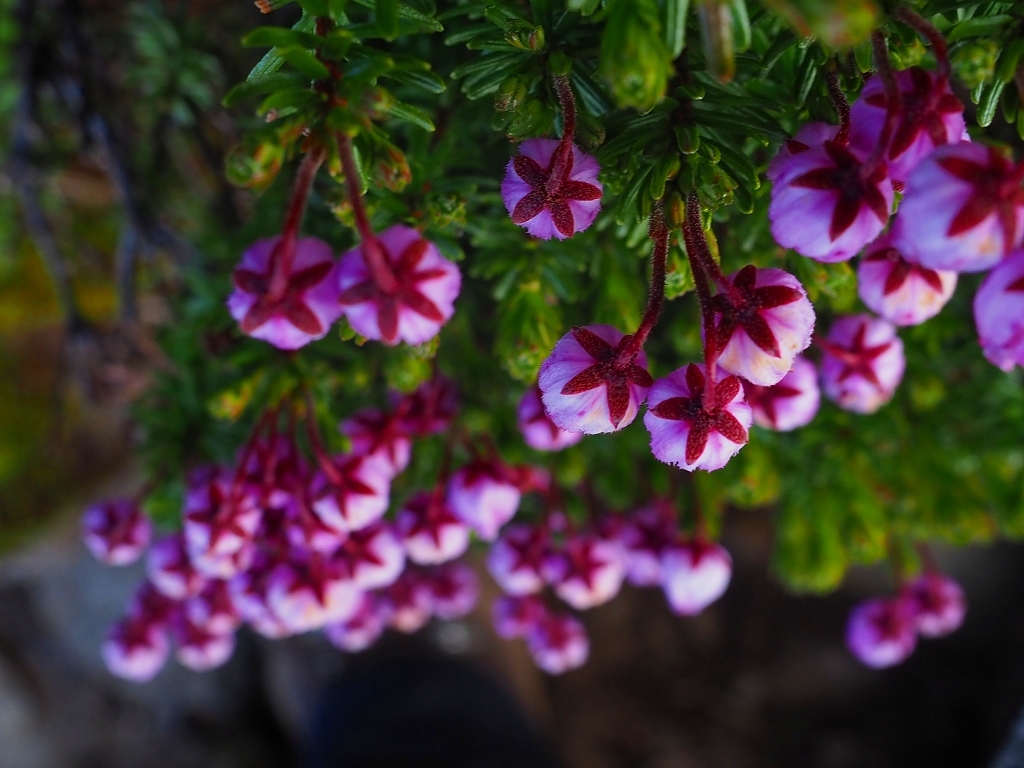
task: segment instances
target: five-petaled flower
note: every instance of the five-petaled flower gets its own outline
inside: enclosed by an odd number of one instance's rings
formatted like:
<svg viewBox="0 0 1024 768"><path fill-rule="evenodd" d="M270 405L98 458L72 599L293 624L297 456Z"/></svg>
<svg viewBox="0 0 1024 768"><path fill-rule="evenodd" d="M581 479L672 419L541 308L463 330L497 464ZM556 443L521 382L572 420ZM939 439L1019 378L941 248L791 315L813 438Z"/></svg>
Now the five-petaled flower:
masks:
<svg viewBox="0 0 1024 768"><path fill-rule="evenodd" d="M518 405L517 414L518 427L527 445L536 450L543 451L558 451L578 443L583 437L582 433L566 431L558 427L548 416L543 406L540 390L537 386L532 386L525 392Z"/></svg>
<svg viewBox="0 0 1024 768"><path fill-rule="evenodd" d="M412 562L422 565L434 565L449 561L464 554L469 542L469 528L448 506L442 494L421 492L413 496L395 518L397 531L404 544L408 557Z"/></svg>
<svg viewBox="0 0 1024 768"><path fill-rule="evenodd" d="M989 273L976 294L974 302L974 315L980 342L985 358L1006 372L1018 365L1024 365L1024 249L1014 252Z"/></svg>
<svg viewBox="0 0 1024 768"><path fill-rule="evenodd" d="M885 234L878 238L868 249L858 265L858 294L868 308L898 326L906 326L919 324L936 315L951 298L957 283L957 273L950 271L939 271L909 262L892 246L889 235Z"/></svg>
<svg viewBox="0 0 1024 768"><path fill-rule="evenodd" d="M763 428L779 431L789 431L807 425L812 421L820 406L820 393L817 368L804 356L797 356L790 371L777 384L767 387L744 383L745 398L752 411L754 423Z"/></svg>
<svg viewBox="0 0 1024 768"><path fill-rule="evenodd" d="M824 352L821 367L823 388L826 395L844 409L863 414L872 413L890 400L903 375L905 364L902 342L896 334L895 327L888 321L866 315L844 316L834 323L827 338L817 342Z"/></svg>

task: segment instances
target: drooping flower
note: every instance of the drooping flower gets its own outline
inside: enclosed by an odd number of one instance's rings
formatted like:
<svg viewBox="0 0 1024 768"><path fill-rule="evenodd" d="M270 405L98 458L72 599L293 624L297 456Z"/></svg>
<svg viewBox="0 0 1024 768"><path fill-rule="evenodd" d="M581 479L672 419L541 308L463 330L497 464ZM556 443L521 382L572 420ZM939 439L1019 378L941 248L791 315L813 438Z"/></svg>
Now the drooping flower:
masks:
<svg viewBox="0 0 1024 768"><path fill-rule="evenodd" d="M314 551L327 554L335 552L346 538L346 533L331 525L326 524L320 516L313 512L306 490L301 488L293 496L286 509L283 518L283 525L288 547L301 551ZM273 536L268 530L262 530L263 536L257 535L263 544L269 544Z"/></svg>
<svg viewBox="0 0 1024 768"><path fill-rule="evenodd" d="M589 639L582 623L571 615L546 611L526 635L527 647L536 665L548 674L557 675L582 666L589 656Z"/></svg>
<svg viewBox="0 0 1024 768"><path fill-rule="evenodd" d="M1011 371L1015 365L1024 365L1024 250L1017 250L988 274L974 298L974 316L983 353L990 362L1005 371Z"/></svg>
<svg viewBox="0 0 1024 768"><path fill-rule="evenodd" d="M890 175L895 182L905 182L914 168L937 147L958 142L967 138L963 104L953 93L945 76L915 66L895 74L901 98L896 127L884 152ZM881 139L888 111L888 103L882 77L874 77L869 79L856 102L852 105L850 145L868 155Z"/></svg>
<svg viewBox="0 0 1024 768"><path fill-rule="evenodd" d="M364 456L344 455L332 459L330 465L322 467L314 476L310 484L313 511L320 517L323 522L339 531L357 530L378 520L387 509L390 493L390 481L387 474L379 464Z"/></svg>
<svg viewBox="0 0 1024 768"><path fill-rule="evenodd" d="M506 595L495 600L492 606L492 622L497 634L504 639L511 639L525 636L531 632L547 611L543 603L538 597L531 595L516 596L512 595Z"/></svg>
<svg viewBox="0 0 1024 768"><path fill-rule="evenodd" d="M358 530L350 532L341 544L334 557L343 562L347 571L358 587L364 590L378 589L394 582L405 568L405 549L387 522L379 521Z"/></svg>
<svg viewBox="0 0 1024 768"><path fill-rule="evenodd" d="M720 292L711 300L716 319L715 335L719 353L718 364L725 370L760 386L769 386L777 383L791 369L793 359L810 345L815 319L814 311L803 287L795 277L779 269L759 269L749 265L727 278L734 290Z"/></svg>
<svg viewBox="0 0 1024 768"><path fill-rule="evenodd" d="M210 628L195 624L185 614L179 614L171 625L171 631L177 645L175 655L179 662L188 668L197 671L206 671L222 665L229 660L235 649L235 632L221 633L212 632Z"/></svg>
<svg viewBox="0 0 1024 768"><path fill-rule="evenodd" d="M907 260L931 269L964 272L983 271L995 265L1024 240L1024 164L1016 166L999 150L979 144L963 142L939 148L917 166L907 181L905 194L892 228L892 244Z"/></svg>
<svg viewBox="0 0 1024 768"><path fill-rule="evenodd" d="M84 543L96 559L110 566L123 566L136 561L149 544L152 533L152 525L148 516L144 514L135 501L128 499L113 499L89 507L82 516L81 530Z"/></svg>
<svg viewBox="0 0 1024 768"><path fill-rule="evenodd" d="M453 512L485 540L493 542L501 528L516 514L522 494L509 468L497 461L477 459L459 470L452 476L447 489L447 502Z"/></svg>
<svg viewBox="0 0 1024 768"><path fill-rule="evenodd" d="M675 542L664 549L662 556L662 586L670 607L675 613L685 616L696 615L720 597L725 591L731 579L732 562L728 552L719 544L698 539Z"/></svg>
<svg viewBox="0 0 1024 768"><path fill-rule="evenodd" d="M226 581L212 578L196 596L185 601L182 605L182 613L191 623L212 633L222 635L234 632L240 626L241 618L235 606Z"/></svg>
<svg viewBox="0 0 1024 768"><path fill-rule="evenodd" d="M408 465L411 454L411 439L400 415L395 412L389 412L373 409L364 409L354 414L341 423L340 430L352 441L352 453L365 456L381 465L390 479L401 473Z"/></svg>
<svg viewBox="0 0 1024 768"><path fill-rule="evenodd" d="M819 122L809 122L800 127L795 135L790 139L783 141L777 154L768 165L766 175L769 181L775 182L778 177L786 168L786 160L791 156L805 152L811 148L822 145L826 141L835 139L840 127L836 125Z"/></svg>
<svg viewBox="0 0 1024 768"><path fill-rule="evenodd" d="M940 573L925 573L908 584L905 588L906 598L909 602L916 631L922 636L931 638L944 636L950 634L962 625L966 614L966 601L963 590L956 581Z"/></svg>
<svg viewBox="0 0 1024 768"><path fill-rule="evenodd" d="M228 581L228 587L233 605L245 622L262 636L272 639L284 637L293 632L274 612L268 603L267 594L270 583L270 578L279 561L265 553L260 553L255 559L251 567Z"/></svg>
<svg viewBox="0 0 1024 768"><path fill-rule="evenodd" d="M246 250L239 265L233 273L234 289L227 302L230 313L247 335L266 341L279 349L293 350L324 336L340 314L338 277L332 251L328 244L314 238L302 238L297 241L290 274L276 286L273 253L281 242L281 237L256 241Z"/></svg>
<svg viewBox="0 0 1024 768"><path fill-rule="evenodd" d="M368 266L363 254L364 244L343 254L339 264L340 303L353 329L364 337L381 341L391 347L402 340L411 345L421 344L433 338L454 313L454 302L461 290L461 275L457 266L443 257L433 243L423 239L417 230L403 225L394 225L377 236L376 240L391 271L394 285L380 285Z"/></svg>
<svg viewBox="0 0 1024 768"><path fill-rule="evenodd" d="M460 518L456 516L440 494L422 492L415 495L407 502L396 518L396 529L405 547L408 557L412 562L422 565L435 565L457 558L466 551L469 541L469 528Z"/></svg>
<svg viewBox="0 0 1024 768"><path fill-rule="evenodd" d="M492 545L489 551L486 562L489 571L502 590L511 595L523 595L538 592L544 587L545 581L541 573L542 563L550 548L550 537L547 527L542 525L517 524L508 527Z"/></svg>
<svg viewBox="0 0 1024 768"><path fill-rule="evenodd" d="M451 620L461 618L469 614L475 606L480 596L480 586L474 570L463 562L449 562L426 571L426 581L432 597L433 614L443 620Z"/></svg>
<svg viewBox="0 0 1024 768"><path fill-rule="evenodd" d="M567 431L595 434L617 431L633 421L653 382L647 370L646 355L641 351L632 361L619 361L618 356L630 339L610 325L592 325L575 328L559 340L549 356L540 367L538 382L544 406L550 419L560 428Z"/></svg>
<svg viewBox="0 0 1024 768"><path fill-rule="evenodd" d="M558 157L559 140L538 138L522 142L519 147L520 154L509 162L501 188L504 203L514 223L525 227L530 235L543 239L557 238L564 239L588 228L594 220L599 210L603 187L598 180L599 166L595 158L583 152L573 144L561 163Z"/></svg>
<svg viewBox="0 0 1024 768"><path fill-rule="evenodd" d="M276 565L267 578L266 593L266 602L275 617L294 634L320 628L327 624L346 620L357 610L362 591L338 563L319 553L312 553L305 557L293 557Z"/></svg>
<svg viewBox="0 0 1024 768"><path fill-rule="evenodd" d="M617 546L592 534L585 533L568 537L561 549L550 551L543 561L543 574L560 598L578 610L585 610L607 602L618 593L625 575L621 554Z"/></svg>
<svg viewBox="0 0 1024 768"><path fill-rule="evenodd" d="M108 670L116 676L138 683L149 682L165 664L169 655L170 647L165 626L155 622L138 618L126 618L112 627L101 648L101 655Z"/></svg>
<svg viewBox="0 0 1024 768"><path fill-rule="evenodd" d="M618 538L623 551L626 571L626 579L635 586L647 587L661 584L663 576L662 555L665 549L673 540L676 534L676 525L671 508L666 502L659 500L630 514L619 532Z"/></svg>
<svg viewBox="0 0 1024 768"><path fill-rule="evenodd" d="M336 648L348 652L358 652L369 648L383 634L385 623L379 598L371 593L365 593L362 597L359 605L354 614L344 622L328 624L324 629L325 636Z"/></svg>
<svg viewBox="0 0 1024 768"><path fill-rule="evenodd" d="M950 271L937 271L906 261L891 244L891 237L886 234L878 238L867 250L858 267L858 294L866 306L883 318L899 326L917 325L936 315L953 295L957 282L957 273Z"/></svg>
<svg viewBox="0 0 1024 768"><path fill-rule="evenodd" d="M396 581L379 593L383 613L389 625L398 631L408 634L416 632L429 622L433 611L433 600L430 588L422 573L416 570L406 569Z"/></svg>
<svg viewBox="0 0 1024 768"><path fill-rule="evenodd" d="M898 598L879 598L866 601L856 606L851 613L847 624L846 643L852 654L865 665L874 668L885 668L902 662L915 650L917 640L912 607L907 600Z"/></svg>
<svg viewBox="0 0 1024 768"><path fill-rule="evenodd" d="M238 572L232 569L238 564L230 558L251 543L262 516L259 499L253 488L247 487L239 476L233 477L229 472L217 472L205 483L192 486L187 492L182 513L185 542L193 565L207 577L230 578Z"/></svg>
<svg viewBox="0 0 1024 768"><path fill-rule="evenodd" d="M643 421L651 436L651 450L660 461L691 471L698 469L712 471L723 467L748 440L748 430L752 421L751 410L744 400L740 380L720 370L716 372L715 399L709 411L704 404L705 372L702 365L691 364L654 383L649 395L649 407Z"/></svg>
<svg viewBox="0 0 1024 768"><path fill-rule="evenodd" d="M176 533L158 540L150 548L147 559L147 574L154 587L164 595L175 600L182 600L197 595L205 584L206 579L193 567L188 556L182 534Z"/></svg>
<svg viewBox="0 0 1024 768"><path fill-rule="evenodd" d="M576 444L583 439L583 434L578 432L569 432L558 427L548 416L543 407L540 389L534 385L525 392L519 403L517 411L517 423L527 445L536 450L543 451L558 451Z"/></svg>
<svg viewBox="0 0 1024 768"><path fill-rule="evenodd" d="M769 213L772 234L778 244L825 263L846 261L878 236L888 221L892 209L894 190L884 162L876 163L872 169L866 168L863 157L849 148L831 140L792 155L779 163L773 183Z"/></svg>
<svg viewBox="0 0 1024 768"><path fill-rule="evenodd" d="M841 407L856 413L871 414L891 399L903 376L905 364L902 342L896 334L896 328L887 321L867 315L844 316L835 321L826 340L818 342L824 352L821 367L822 381L824 393Z"/></svg>
<svg viewBox="0 0 1024 768"><path fill-rule="evenodd" d="M794 360L792 369L775 385L766 388L744 382L745 399L751 409L754 423L763 428L781 432L790 431L809 424L816 415L820 405L820 391L817 368L806 358L799 354Z"/></svg>

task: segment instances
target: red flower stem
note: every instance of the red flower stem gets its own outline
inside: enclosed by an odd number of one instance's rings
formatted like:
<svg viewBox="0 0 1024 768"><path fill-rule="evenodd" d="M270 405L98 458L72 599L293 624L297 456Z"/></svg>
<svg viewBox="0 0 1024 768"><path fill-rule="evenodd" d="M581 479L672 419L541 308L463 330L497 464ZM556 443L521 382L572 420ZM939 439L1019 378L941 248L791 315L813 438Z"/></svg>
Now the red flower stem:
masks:
<svg viewBox="0 0 1024 768"><path fill-rule="evenodd" d="M616 367L623 368L631 364L642 349L645 342L656 323L664 302L665 280L669 232L665 224L661 202L656 200L650 219L649 236L654 244L651 260L652 264L652 272L647 306L643 317L636 331L619 353L615 362Z"/></svg>
<svg viewBox="0 0 1024 768"><path fill-rule="evenodd" d="M716 363L718 354L710 289L704 267L698 255L701 251L703 236L703 227L700 216L700 204L696 194L690 194L686 204L686 215L683 230L687 253L693 275L701 310L704 334L705 384L703 396L705 410L711 411L714 405Z"/></svg>
<svg viewBox="0 0 1024 768"><path fill-rule="evenodd" d="M268 297L272 300L280 300L286 293L296 250L297 238L302 219L305 212L309 193L318 170L325 158L325 153L322 148L316 148L304 156L296 174L293 189L280 239L270 258L270 270L271 276Z"/></svg>
<svg viewBox="0 0 1024 768"><path fill-rule="evenodd" d="M256 442L272 415L276 415L276 409L271 409L264 412L257 421L244 447L232 479L232 484L228 498L233 500L236 497L246 470L246 466L250 458L255 447Z"/></svg>
<svg viewBox="0 0 1024 768"><path fill-rule="evenodd" d="M872 33L873 56L876 68L883 82L887 99L887 111L884 125L879 140L861 168L861 176L866 179L873 174L888 147L899 117L902 100L902 96L895 77L889 58L887 40L882 34L876 31Z"/></svg>
<svg viewBox="0 0 1024 768"><path fill-rule="evenodd" d="M304 394L306 409L306 426L311 449L321 469L332 484L339 485L341 478L334 464L324 446L315 415L315 402L309 389L305 389Z"/></svg>
<svg viewBox="0 0 1024 768"><path fill-rule="evenodd" d="M950 67L948 57L948 46L946 40L936 27L923 17L905 6L902 6L896 10L895 15L899 20L913 28L931 43L933 50L941 75L948 81L950 77Z"/></svg>
<svg viewBox="0 0 1024 768"><path fill-rule="evenodd" d="M837 73L831 70L827 75L827 83L830 99L840 119L840 129L834 140L837 145L845 147L849 144L850 124L850 108L848 100L840 87Z"/></svg>
<svg viewBox="0 0 1024 768"><path fill-rule="evenodd" d="M554 88L558 97L563 117L563 126L562 137L553 157L550 171L546 184L548 193L552 193L558 190L571 168L571 156L576 125L576 106L568 76L560 75L553 79Z"/></svg>
<svg viewBox="0 0 1024 768"><path fill-rule="evenodd" d="M397 281L382 248L376 239L368 218L359 185L360 176L354 156L351 137L339 132L337 140L349 197L361 242L361 252L368 269L377 287L385 293L392 294L397 290Z"/></svg>

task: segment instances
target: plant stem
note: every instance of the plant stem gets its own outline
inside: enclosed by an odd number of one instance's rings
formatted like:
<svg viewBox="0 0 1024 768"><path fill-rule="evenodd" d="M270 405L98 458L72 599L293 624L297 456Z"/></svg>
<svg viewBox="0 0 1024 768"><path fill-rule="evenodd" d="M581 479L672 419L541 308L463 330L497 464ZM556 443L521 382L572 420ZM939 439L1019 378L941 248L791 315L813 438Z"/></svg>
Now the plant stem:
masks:
<svg viewBox="0 0 1024 768"><path fill-rule="evenodd" d="M902 96L889 60L888 49L886 38L877 31L872 33L872 45L876 68L884 84L887 100L887 109L885 122L878 142L862 167L861 174L863 178L868 178L874 172L888 147L899 117L902 100Z"/></svg>
<svg viewBox="0 0 1024 768"><path fill-rule="evenodd" d="M377 287L385 293L392 294L397 290L397 281L380 244L376 239L368 218L359 185L360 175L356 165L351 137L343 133L338 133L337 140L350 203L352 207L358 232L361 240L361 252L367 267Z"/></svg>
<svg viewBox="0 0 1024 768"><path fill-rule="evenodd" d="M549 192L554 192L560 187L571 167L571 157L576 125L576 106L568 76L560 75L553 78L553 84L560 103L563 117L563 126L562 137L553 157L546 185Z"/></svg>
<svg viewBox="0 0 1024 768"><path fill-rule="evenodd" d="M914 29L930 41L941 75L948 81L950 77L950 67L948 59L948 46L944 37L934 25L922 16L905 6L901 6L895 13L896 17L901 21Z"/></svg>
<svg viewBox="0 0 1024 768"><path fill-rule="evenodd" d="M711 301L710 288L705 270L698 255L706 245L703 234L703 227L700 216L700 203L696 194L690 194L686 204L686 217L683 230L687 253L693 275L701 310L704 334L705 384L703 396L705 410L712 411L715 395L715 376L718 353L715 334L714 317Z"/></svg>
<svg viewBox="0 0 1024 768"><path fill-rule="evenodd" d="M665 224L661 201L656 201L651 216L649 227L649 236L654 244L652 255L652 273L647 306L643 317L636 331L616 357L615 366L621 368L629 366L642 349L645 342L656 323L664 302L665 278L669 232Z"/></svg>
<svg viewBox="0 0 1024 768"><path fill-rule="evenodd" d="M848 100L840 87L837 72L829 71L827 77L827 82L830 99L840 119L840 129L833 141L837 144L844 147L849 144L850 124L850 108Z"/></svg>
<svg viewBox="0 0 1024 768"><path fill-rule="evenodd" d="M304 392L306 407L306 423L310 446L319 465L330 483L334 485L340 485L341 478L333 462L325 449L316 419L315 412L315 403L308 387Z"/></svg>
<svg viewBox="0 0 1024 768"><path fill-rule="evenodd" d="M325 158L325 153L322 148L317 148L305 155L297 171L293 189L280 239L270 258L270 271L271 275L268 298L279 300L286 293L294 259L298 233L306 207L309 193L318 170Z"/></svg>

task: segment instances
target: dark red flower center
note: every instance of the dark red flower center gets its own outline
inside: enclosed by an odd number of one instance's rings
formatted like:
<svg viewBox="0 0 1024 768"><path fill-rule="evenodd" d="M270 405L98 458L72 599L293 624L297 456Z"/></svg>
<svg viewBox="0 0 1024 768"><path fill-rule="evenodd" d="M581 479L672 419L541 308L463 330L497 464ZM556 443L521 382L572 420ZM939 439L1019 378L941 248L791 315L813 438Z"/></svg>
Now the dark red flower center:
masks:
<svg viewBox="0 0 1024 768"><path fill-rule="evenodd" d="M891 270L888 275L882 293L887 296L899 290L910 276L921 277L934 291L942 293L943 287L942 282L938 272L906 261L895 248L890 247L877 250L864 258L865 262L889 262L892 266Z"/></svg>
<svg viewBox="0 0 1024 768"><path fill-rule="evenodd" d="M943 120L943 115L962 113L963 105L956 96L946 91L944 79L934 83L928 73L919 67L914 67L909 70L911 82L910 90L902 90L902 102L898 122L889 146L888 157L893 160L907 150L923 130L927 132L934 146L940 146L948 143L946 126ZM888 101L884 92L869 95L865 100L871 106L887 109Z"/></svg>
<svg viewBox="0 0 1024 768"><path fill-rule="evenodd" d="M315 336L323 333L324 327L321 321L305 302L305 292L321 282L332 269L334 263L326 261L292 273L288 279L286 291L279 297L272 296L269 289L272 281L271 272L261 273L239 267L233 273L234 284L241 290L259 297L243 318L241 325L243 332L250 334L275 317L283 317L300 331Z"/></svg>
<svg viewBox="0 0 1024 768"><path fill-rule="evenodd" d="M1021 186L1021 177L1024 167L1015 167L1009 159L993 148L988 148L988 165L957 157L945 157L938 160L939 166L952 175L972 185L973 189L964 204L953 218L946 236L955 237L976 227L990 216L996 215L1004 235L1004 248L1008 249L1014 244L1017 231L1017 213L1024 205L1024 190Z"/></svg>
<svg viewBox="0 0 1024 768"><path fill-rule="evenodd" d="M732 337L737 328L742 328L757 346L773 357L781 357L777 339L770 325L761 313L799 300L804 296L798 289L780 285L755 288L757 269L752 265L748 265L738 272L733 281L734 291L720 293L712 298L712 308L719 318L716 330L717 349L722 350Z"/></svg>
<svg viewBox="0 0 1024 768"><path fill-rule="evenodd" d="M822 349L842 364L843 368L838 377L840 384L856 374L881 390L882 385L877 376L874 365L875 361L890 348L892 342L888 341L872 346L866 346L867 323L861 323L849 347L844 347L830 340L822 340L818 342Z"/></svg>
<svg viewBox="0 0 1024 768"><path fill-rule="evenodd" d="M762 386L746 383L744 385L745 399L751 407L762 411L773 426L777 425L777 404L779 400L795 397L803 394L802 390L780 383L770 386Z"/></svg>
<svg viewBox="0 0 1024 768"><path fill-rule="evenodd" d="M543 168L533 159L524 155L517 156L513 161L513 167L516 173L532 189L515 206L511 215L513 222L520 225L532 220L544 210L548 210L557 229L565 238L575 233L575 224L572 212L568 204L569 200L582 201L592 201L601 199L601 190L593 184L569 179L573 166L573 152L569 151L563 166L559 169L556 160L560 151L556 149L547 168Z"/></svg>

